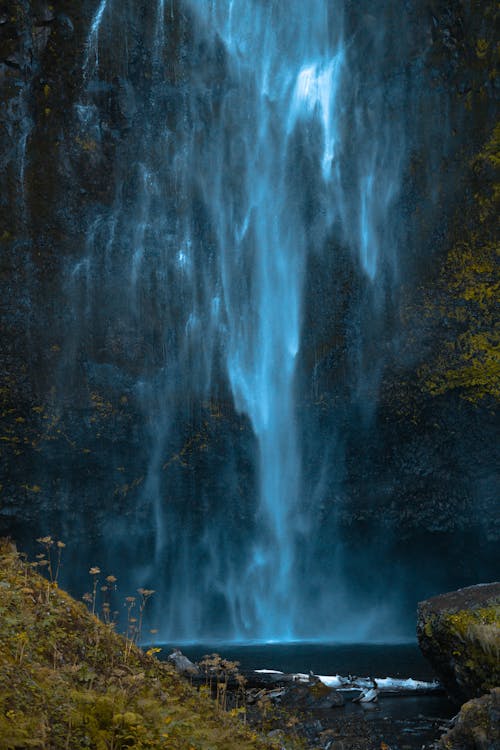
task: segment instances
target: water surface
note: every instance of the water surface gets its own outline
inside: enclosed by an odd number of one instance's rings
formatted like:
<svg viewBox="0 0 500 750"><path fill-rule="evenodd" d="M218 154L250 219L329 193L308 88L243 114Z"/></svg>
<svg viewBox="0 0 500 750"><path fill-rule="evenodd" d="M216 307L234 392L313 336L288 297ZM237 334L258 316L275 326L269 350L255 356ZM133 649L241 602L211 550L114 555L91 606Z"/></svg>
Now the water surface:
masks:
<svg viewBox="0 0 500 750"><path fill-rule="evenodd" d="M215 652L226 658L239 661L242 670L265 669L274 669L288 673L307 673L311 671L316 674L329 675L333 674L384 677L389 676L402 679L410 677L421 680L432 681L437 677L422 655L417 645L413 643L389 644L347 644L312 642L270 643L231 643L215 642L213 643L185 644L178 647L193 661L198 661L203 655ZM163 644L165 657L177 644Z"/></svg>

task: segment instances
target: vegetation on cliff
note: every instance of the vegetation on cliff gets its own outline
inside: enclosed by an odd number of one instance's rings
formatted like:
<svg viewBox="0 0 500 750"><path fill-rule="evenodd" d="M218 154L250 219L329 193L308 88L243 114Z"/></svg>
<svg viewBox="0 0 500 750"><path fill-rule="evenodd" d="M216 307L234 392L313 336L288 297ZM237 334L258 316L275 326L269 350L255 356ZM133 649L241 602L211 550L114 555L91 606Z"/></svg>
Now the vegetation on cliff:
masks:
<svg viewBox="0 0 500 750"><path fill-rule="evenodd" d="M131 641L116 634L110 623L103 622L57 586L55 570L48 580L37 572L38 563L27 563L9 542L2 540L0 544L0 750L32 748L47 750L94 748L98 750L119 750L123 748L179 750L221 750L238 747L242 750L276 747L272 740L264 741L244 726L237 717L221 711L207 695L196 691L167 664L159 662L151 652L144 653ZM95 593L90 598L90 609L95 606Z"/></svg>
<svg viewBox="0 0 500 750"><path fill-rule="evenodd" d="M432 395L440 395L456 389L464 399L475 402L486 397L500 398L500 331L495 310L500 288L497 271L499 250L497 232L497 220L500 196L500 183L498 172L500 165L500 125L497 125L492 136L471 164L473 196L460 220L461 232L449 252L436 284L426 290L424 297L424 314L442 327L441 345L431 360L422 367L421 375L424 386Z"/></svg>

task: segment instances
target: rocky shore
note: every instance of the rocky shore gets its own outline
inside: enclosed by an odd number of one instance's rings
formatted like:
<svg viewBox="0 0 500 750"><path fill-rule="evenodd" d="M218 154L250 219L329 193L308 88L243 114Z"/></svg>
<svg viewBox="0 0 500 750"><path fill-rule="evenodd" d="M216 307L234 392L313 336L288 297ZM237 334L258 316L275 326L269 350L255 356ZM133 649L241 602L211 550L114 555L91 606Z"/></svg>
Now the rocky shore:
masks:
<svg viewBox="0 0 500 750"><path fill-rule="evenodd" d="M237 662L227 660L216 654L209 655L194 664L180 651L175 649L168 658L178 671L200 689L209 689L214 700L224 705L230 711L244 711L246 721L264 736L281 739L285 748L288 742L298 742L300 747L321 750L379 750L383 748L420 750L424 746L429 748L447 726L446 719L450 715L450 707L445 701L443 688L437 681L427 682L416 680L333 675L328 676L302 673L286 673L270 669L240 670Z"/></svg>

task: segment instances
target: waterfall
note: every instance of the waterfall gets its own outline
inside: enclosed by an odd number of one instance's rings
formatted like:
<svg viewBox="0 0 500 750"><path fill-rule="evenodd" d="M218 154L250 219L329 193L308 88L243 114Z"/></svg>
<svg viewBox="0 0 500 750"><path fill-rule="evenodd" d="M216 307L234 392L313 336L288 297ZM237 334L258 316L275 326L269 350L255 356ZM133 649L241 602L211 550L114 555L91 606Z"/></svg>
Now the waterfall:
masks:
<svg viewBox="0 0 500 750"><path fill-rule="evenodd" d="M90 30L86 44L85 55L83 66L84 77L88 79L92 77L97 71L99 64L99 32L108 3L108 0L101 0L96 12L92 20Z"/></svg>
<svg viewBox="0 0 500 750"><path fill-rule="evenodd" d="M237 410L249 417L258 445L259 502L256 510L258 535L253 541L248 565L232 596L238 596L244 631L264 637L293 637L293 597L289 597L294 575L297 535L300 530L301 463L296 410L296 365L299 352L303 284L308 242L308 226L301 214L300 185L290 176L297 120L318 115L324 126L324 163L331 152L334 126L330 120L331 90L343 52L339 32L330 34L325 2L313 3L305 19L300 17L294 4L291 24L289 13L275 4L231 2L214 2L197 9L208 29L216 32L224 43L232 86L223 103L220 124L211 141L213 168L206 176L204 190L210 199L218 243L223 305L227 331L223 331L227 372ZM304 74L310 65L326 68L315 81L304 83Z"/></svg>
<svg viewBox="0 0 500 750"><path fill-rule="evenodd" d="M391 215L400 190L404 158L403 122L386 117L388 91L360 59L356 35L346 30L346 2L321 0L277 2L258 0L217 0L150 3L142 31L149 61L137 80L127 78L134 41L126 20L135 13L135 28L142 22L131 4L102 0L95 9L85 49L82 99L75 108L75 126L94 160L110 128L105 129L102 92L118 86L119 104L133 122L116 146L113 201L93 218L84 255L67 268L67 296L76 303L75 285L85 285L86 335L95 335L97 309L106 307L111 334L123 342L124 369L133 373L133 390L149 429L144 455L146 470L139 486L138 523L153 526L152 565L162 579L158 585L165 636L180 638L222 635L238 638L287 639L303 633L308 597L304 545L314 545L310 485L304 479L304 435L298 406L306 387L299 377L305 284L309 257L327 252L333 241L348 248L362 275L366 305L384 295L388 280L397 277L397 251ZM213 490L186 484L192 497L181 498L175 474L189 448L205 428L199 410L228 390L240 431L251 428L256 493L242 498L234 470L214 505ZM194 415L200 425L176 453L180 427ZM127 528L116 523L113 532L126 548ZM116 37L119 50L111 62L105 47ZM333 601L327 595L323 609L325 624ZM104 377L103 366L94 365L91 377ZM152 537L142 528L142 547ZM371 51L382 43L374 32Z"/></svg>

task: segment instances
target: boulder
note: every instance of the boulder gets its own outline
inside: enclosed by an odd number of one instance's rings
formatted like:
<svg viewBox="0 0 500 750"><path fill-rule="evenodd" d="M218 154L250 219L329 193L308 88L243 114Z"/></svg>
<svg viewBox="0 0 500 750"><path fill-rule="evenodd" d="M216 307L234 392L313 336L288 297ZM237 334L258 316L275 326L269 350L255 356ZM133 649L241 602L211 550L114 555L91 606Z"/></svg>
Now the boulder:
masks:
<svg viewBox="0 0 500 750"><path fill-rule="evenodd" d="M461 709L455 724L440 740L440 747L444 750L497 750L500 746L500 688L495 688L488 694L478 699L474 699L464 704Z"/></svg>
<svg viewBox="0 0 500 750"><path fill-rule="evenodd" d="M188 675L199 675L199 668L192 662L178 649L174 649L172 653L168 657L168 661L172 663L179 674Z"/></svg>
<svg viewBox="0 0 500 750"><path fill-rule="evenodd" d="M417 634L421 650L432 665L443 685L452 699L459 703L478 697L500 685L500 582L473 586L434 597L419 604L418 609Z"/></svg>
<svg viewBox="0 0 500 750"><path fill-rule="evenodd" d="M312 685L302 685L292 683L285 688L282 696L280 696L280 703L288 709L292 710L316 710L329 709L344 706L343 694L332 688L326 686L320 683Z"/></svg>

